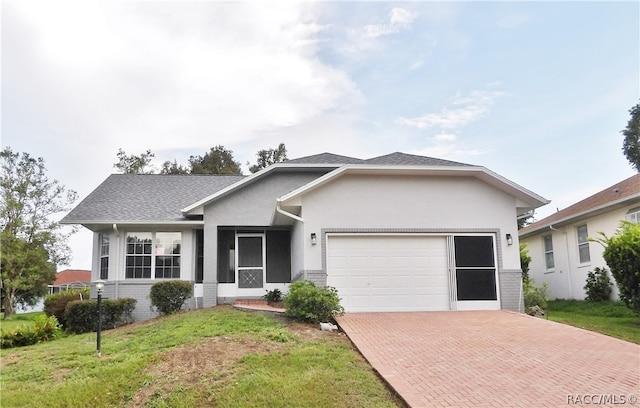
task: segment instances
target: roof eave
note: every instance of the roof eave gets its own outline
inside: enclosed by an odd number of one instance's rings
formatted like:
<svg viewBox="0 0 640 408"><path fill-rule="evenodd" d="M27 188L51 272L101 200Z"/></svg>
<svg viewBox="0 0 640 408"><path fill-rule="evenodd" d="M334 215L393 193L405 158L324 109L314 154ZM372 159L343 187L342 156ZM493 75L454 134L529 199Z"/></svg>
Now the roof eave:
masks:
<svg viewBox="0 0 640 408"><path fill-rule="evenodd" d="M527 228L521 232L520 237L524 238L535 235L552 227L559 227L576 222L580 221L584 219L617 209L636 202L640 202L640 193L637 193L618 200L607 203L597 207L555 220L548 222L540 221L541 224L532 229Z"/></svg>

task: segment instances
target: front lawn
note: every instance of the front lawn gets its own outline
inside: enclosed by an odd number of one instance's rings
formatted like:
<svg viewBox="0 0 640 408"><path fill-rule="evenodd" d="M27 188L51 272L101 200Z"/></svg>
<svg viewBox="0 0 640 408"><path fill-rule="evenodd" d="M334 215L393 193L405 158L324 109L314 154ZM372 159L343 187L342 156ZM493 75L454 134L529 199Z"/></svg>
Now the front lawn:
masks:
<svg viewBox="0 0 640 408"><path fill-rule="evenodd" d="M20 326L29 326L33 327L35 323L35 317L46 314L43 312L28 312L30 313L14 314L11 320L4 320L4 313L0 314L0 330L5 331L10 331Z"/></svg>
<svg viewBox="0 0 640 408"><path fill-rule="evenodd" d="M317 327L289 322L268 316L218 306L214 308L189 312L104 332L102 338L102 358L95 357L96 333L70 336L50 342L27 347L0 351L2 406L75 407L187 407L208 406L231 407L286 407L291 406L324 407L394 407L399 404L344 335L319 331Z"/></svg>
<svg viewBox="0 0 640 408"><path fill-rule="evenodd" d="M621 302L592 302L572 300L555 300L549 302L546 313L548 319L608 335L614 337L635 343L640 344L640 318L636 315Z"/></svg>

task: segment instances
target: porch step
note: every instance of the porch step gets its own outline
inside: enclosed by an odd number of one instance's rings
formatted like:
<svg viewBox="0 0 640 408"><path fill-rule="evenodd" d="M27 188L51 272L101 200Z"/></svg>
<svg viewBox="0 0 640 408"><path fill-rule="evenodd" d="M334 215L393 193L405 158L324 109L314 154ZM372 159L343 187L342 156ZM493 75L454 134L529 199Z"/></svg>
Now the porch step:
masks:
<svg viewBox="0 0 640 408"><path fill-rule="evenodd" d="M267 300L259 299L235 299L233 306L240 309L266 311L280 313L284 313L285 311L284 306L280 307L276 307L268 304Z"/></svg>

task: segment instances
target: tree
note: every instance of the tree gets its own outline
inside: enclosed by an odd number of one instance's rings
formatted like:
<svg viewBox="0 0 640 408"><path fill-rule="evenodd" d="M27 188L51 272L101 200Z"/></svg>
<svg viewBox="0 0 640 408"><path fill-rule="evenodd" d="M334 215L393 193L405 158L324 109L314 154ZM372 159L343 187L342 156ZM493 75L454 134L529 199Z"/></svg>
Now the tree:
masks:
<svg viewBox="0 0 640 408"><path fill-rule="evenodd" d="M623 147L622 149L626 157L632 166L640 173L640 103L630 109L631 118L629 120L626 128L622 132L624 136Z"/></svg>
<svg viewBox="0 0 640 408"><path fill-rule="evenodd" d="M640 224L634 224L627 221L623 221L619 230L612 237L608 237L604 234L600 232L601 238L597 239L605 248L603 253L603 257L610 269L611 273L617 284L619 291L619 296L626 306L633 310L635 313L640 315Z"/></svg>
<svg viewBox="0 0 640 408"><path fill-rule="evenodd" d="M249 167L250 173L255 173L262 169L267 167L275 163L287 161L287 152L286 147L284 143L280 143L278 148L265 150L265 149L258 151L256 155L257 157L257 163Z"/></svg>
<svg viewBox="0 0 640 408"><path fill-rule="evenodd" d="M46 175L46 169L42 158L33 158L27 153L17 154L7 147L0 154L2 173L2 179L0 183L0 218L2 222L0 233L0 244L2 248L0 259L2 304L5 310L5 318L10 318L13 313L15 304L34 304L40 296L46 293L47 285L55 281L55 270L57 265L67 263L70 257L70 250L66 243L68 236L74 232L63 234L58 223L51 220L52 215L68 210L78 197L75 191L68 190L56 180L50 181Z"/></svg>
<svg viewBox="0 0 640 408"><path fill-rule="evenodd" d="M168 175L177 174L189 174L189 170L185 166L179 165L175 159L173 162L167 161L164 162L160 171L160 174Z"/></svg>
<svg viewBox="0 0 640 408"><path fill-rule="evenodd" d="M117 154L118 162L114 164L114 167L123 173L130 174L150 174L154 172L153 166L151 164L151 160L156 156L149 149L144 153L140 154L139 156L133 155L127 155L121 147Z"/></svg>
<svg viewBox="0 0 640 408"><path fill-rule="evenodd" d="M519 246L520 252L520 259L522 274L523 281L528 281L529 279L528 273L530 269L529 265L532 259L527 248L527 244L521 242Z"/></svg>
<svg viewBox="0 0 640 408"><path fill-rule="evenodd" d="M235 161L233 157L233 152L224 148L221 144L217 146L213 147L203 156L190 156L189 160L190 170L190 174L213 174L236 175L242 175L240 163Z"/></svg>

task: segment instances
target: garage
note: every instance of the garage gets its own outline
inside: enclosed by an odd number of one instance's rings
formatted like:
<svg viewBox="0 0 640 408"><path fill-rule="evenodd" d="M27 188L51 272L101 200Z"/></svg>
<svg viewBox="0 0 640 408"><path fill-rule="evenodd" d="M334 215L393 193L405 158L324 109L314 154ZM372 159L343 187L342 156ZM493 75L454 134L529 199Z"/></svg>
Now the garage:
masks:
<svg viewBox="0 0 640 408"><path fill-rule="evenodd" d="M450 304L447 253L447 238L443 236L435 236L412 234L385 235L367 234L333 234L327 236L327 284L337 288L345 310L349 312L432 311L450 310Z"/></svg>

